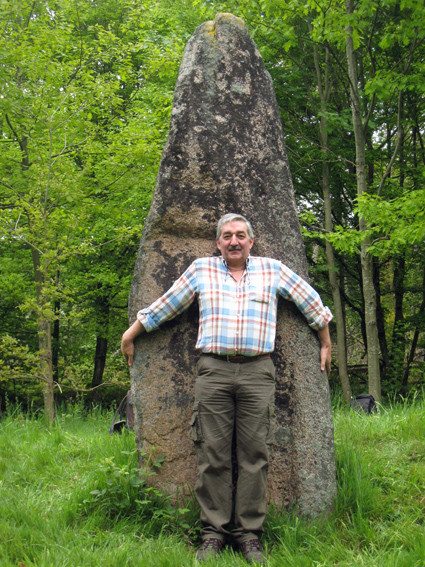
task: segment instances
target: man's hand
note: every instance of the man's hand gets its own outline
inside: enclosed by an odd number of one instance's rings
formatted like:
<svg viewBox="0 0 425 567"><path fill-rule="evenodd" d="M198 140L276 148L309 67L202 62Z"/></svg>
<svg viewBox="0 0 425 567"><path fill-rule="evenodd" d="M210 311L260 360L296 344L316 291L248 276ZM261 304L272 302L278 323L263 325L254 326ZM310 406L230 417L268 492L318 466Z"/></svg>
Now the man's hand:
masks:
<svg viewBox="0 0 425 567"><path fill-rule="evenodd" d="M130 328L123 334L121 344L121 351L126 359L130 367L132 366L134 358L134 341L136 337L145 331L143 326L137 319Z"/></svg>
<svg viewBox="0 0 425 567"><path fill-rule="evenodd" d="M331 369L331 342L328 325L322 328L322 329L318 330L318 334L321 346L320 356L321 364L321 371L324 371L326 369L328 376Z"/></svg>

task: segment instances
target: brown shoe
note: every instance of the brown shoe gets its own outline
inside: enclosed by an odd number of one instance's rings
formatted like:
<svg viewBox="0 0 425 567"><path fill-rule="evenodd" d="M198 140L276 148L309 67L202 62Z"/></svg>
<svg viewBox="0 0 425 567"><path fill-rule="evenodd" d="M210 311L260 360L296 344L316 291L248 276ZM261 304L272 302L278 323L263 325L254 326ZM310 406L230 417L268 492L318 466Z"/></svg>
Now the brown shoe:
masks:
<svg viewBox="0 0 425 567"><path fill-rule="evenodd" d="M257 563L265 563L267 559L266 555L259 540L257 539L251 539L240 544L240 549L245 559L250 563L256 562Z"/></svg>
<svg viewBox="0 0 425 567"><path fill-rule="evenodd" d="M216 556L221 552L224 547L224 543L220 539L216 538L206 538L203 542L197 552L197 558L200 562Z"/></svg>

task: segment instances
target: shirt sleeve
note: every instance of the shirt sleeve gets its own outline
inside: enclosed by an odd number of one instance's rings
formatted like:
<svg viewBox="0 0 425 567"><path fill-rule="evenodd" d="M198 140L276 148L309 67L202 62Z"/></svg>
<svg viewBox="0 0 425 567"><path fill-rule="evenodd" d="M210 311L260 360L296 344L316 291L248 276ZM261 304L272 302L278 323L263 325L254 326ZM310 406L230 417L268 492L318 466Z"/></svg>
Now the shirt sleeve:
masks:
<svg viewBox="0 0 425 567"><path fill-rule="evenodd" d="M281 263L278 293L284 298L293 302L305 317L310 327L316 330L322 329L332 320L333 316L329 308L323 305L320 295L302 278L285 265Z"/></svg>
<svg viewBox="0 0 425 567"><path fill-rule="evenodd" d="M187 309L194 300L197 291L196 274L196 267L194 262L180 277L167 292L148 307L139 311L137 317L147 332L155 331L162 324L167 321L172 319Z"/></svg>

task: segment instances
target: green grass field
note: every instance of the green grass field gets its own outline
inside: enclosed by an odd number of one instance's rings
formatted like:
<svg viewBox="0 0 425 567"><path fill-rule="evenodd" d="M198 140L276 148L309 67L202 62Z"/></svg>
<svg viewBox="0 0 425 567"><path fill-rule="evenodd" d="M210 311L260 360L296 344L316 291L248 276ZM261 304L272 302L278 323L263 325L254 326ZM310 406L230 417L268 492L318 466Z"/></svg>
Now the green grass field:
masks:
<svg viewBox="0 0 425 567"><path fill-rule="evenodd" d="M179 567L199 565L195 558L199 527L196 506L192 501L183 508L174 509L167 500L154 490L148 488L137 473L137 460L132 432L110 437L108 430L111 418L109 413L94 411L87 416L77 407L59 413L56 423L49 429L42 419L11 410L0 422L0 563L1 567L126 566L157 567ZM381 408L378 415L369 416L338 408L334 411L338 488L334 511L328 518L310 522L300 519L294 514L269 512L263 542L270 555L268 565L277 567L338 566L425 567L425 402L417 401ZM245 566L245 562L239 554L227 549L218 559L207 562L208 566Z"/></svg>

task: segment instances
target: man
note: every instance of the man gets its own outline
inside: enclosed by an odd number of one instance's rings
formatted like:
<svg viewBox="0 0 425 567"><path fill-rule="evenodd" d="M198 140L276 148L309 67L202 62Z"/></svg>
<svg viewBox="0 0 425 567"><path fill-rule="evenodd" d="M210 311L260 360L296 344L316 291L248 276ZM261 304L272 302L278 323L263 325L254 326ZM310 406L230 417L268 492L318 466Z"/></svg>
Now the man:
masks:
<svg viewBox="0 0 425 567"><path fill-rule="evenodd" d="M121 350L131 366L134 358L134 339L142 332L155 330L164 322L184 311L197 298L199 305L199 326L196 347L201 353L197 366L194 409L191 424L198 462L196 494L201 510L203 544L196 555L201 560L214 556L222 550L228 537L232 536L247 560L265 563L266 557L259 540L266 513L266 485L269 456L268 447L273 438L275 372L270 353L274 351L278 296L293 301L304 315L311 327L317 330L321 346L320 369L330 371L331 347L328 325L333 316L313 288L285 265L274 259L250 256L254 235L250 222L241 215L227 214L218 222L216 244L222 256L197 259L163 296L146 309L139 311L136 322L123 334ZM236 453L238 476L235 496L232 502L232 442L234 434L236 439Z"/></svg>

